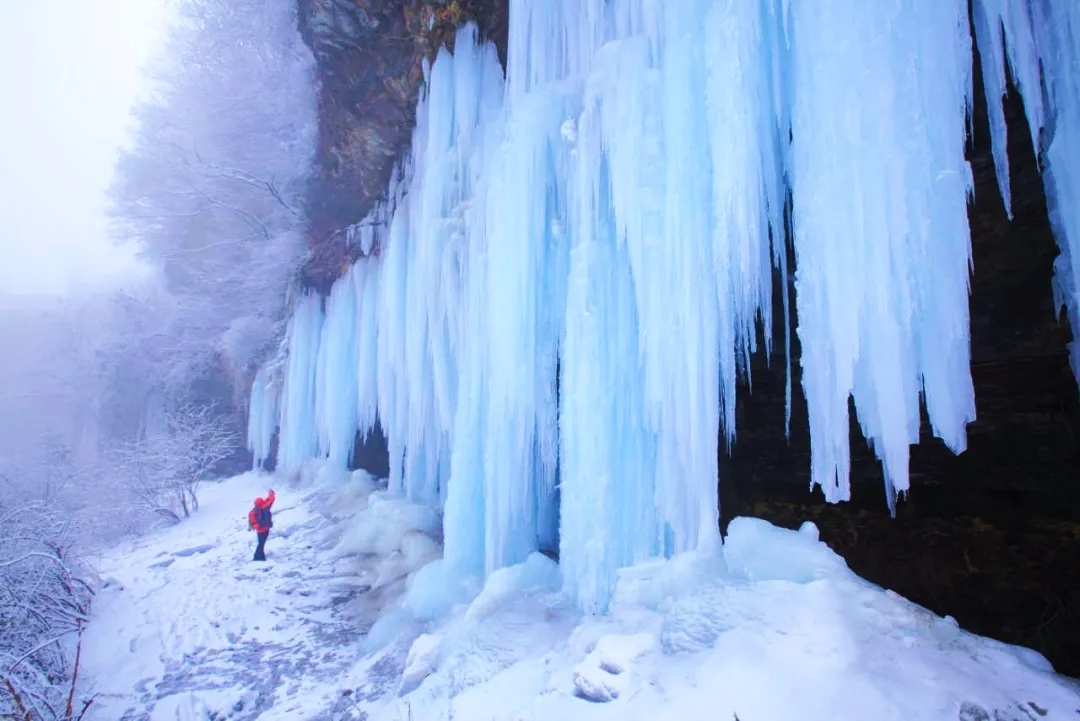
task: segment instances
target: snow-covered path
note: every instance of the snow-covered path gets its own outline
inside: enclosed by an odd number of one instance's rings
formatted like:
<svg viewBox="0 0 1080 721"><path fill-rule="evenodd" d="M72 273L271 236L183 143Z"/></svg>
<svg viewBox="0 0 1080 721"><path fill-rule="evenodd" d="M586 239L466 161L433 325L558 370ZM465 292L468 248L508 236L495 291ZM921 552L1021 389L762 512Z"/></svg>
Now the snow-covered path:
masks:
<svg viewBox="0 0 1080 721"><path fill-rule="evenodd" d="M99 560L106 586L98 594L85 640L83 689L97 693L91 720L318 719L328 721L508 721L585 720L772 721L832 719L886 721L1080 721L1080 684L1055 675L1039 654L978 637L851 574L841 559L817 540L816 528L790 532L750 518L733 521L722 556L701 558L690 555L622 571L611 614L584 618L563 597L557 564L536 553L524 564L495 572L482 589L445 574L437 558L438 519L430 511L378 493L365 474L328 474L309 470L301 487L288 487L282 479L248 474L204 488L200 513L177 526L116 548ZM246 511L270 483L279 494L266 565L251 562L254 538L246 528Z"/></svg>
<svg viewBox="0 0 1080 721"><path fill-rule="evenodd" d="M332 508L323 508L316 500L328 501L325 491L310 494L279 487L273 531L267 545L268 563L252 563L254 534L247 529L246 515L255 496L265 494L270 478L249 474L203 487L200 512L179 525L119 547L98 560L105 586L94 601L93 618L84 640L84 688L99 695L92 707L92 719L143 719L204 718L203 706L233 719L261 718L273 706L279 718L308 718L327 680L355 663L360 639L372 622L373 608L356 600L373 585L370 568L361 554L336 551L342 527Z"/></svg>

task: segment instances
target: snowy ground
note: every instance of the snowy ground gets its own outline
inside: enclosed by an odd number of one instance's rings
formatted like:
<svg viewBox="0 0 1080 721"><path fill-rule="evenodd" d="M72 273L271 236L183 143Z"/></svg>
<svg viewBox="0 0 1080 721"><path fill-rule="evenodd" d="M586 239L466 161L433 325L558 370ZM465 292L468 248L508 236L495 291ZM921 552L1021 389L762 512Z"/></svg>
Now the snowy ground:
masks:
<svg viewBox="0 0 1080 721"><path fill-rule="evenodd" d="M581 617L559 593L559 567L542 555L493 575L483 589L444 575L438 556L438 520L430 511L386 497L363 475L341 476L309 469L302 482L248 474L203 489L201 511L188 522L116 548L98 560L103 580L84 644L84 690L99 694L89 718L175 720L272 719L522 721L609 719L760 721L797 719L1015 721L1080 719L1080 684L1057 675L1039 654L968 634L952 623L856 577L819 541L813 528L791 533L751 519L736 519L721 556L685 557L626 570L621 579L609 617ZM269 484L279 493L266 564L251 563L254 536L246 530L246 511Z"/></svg>

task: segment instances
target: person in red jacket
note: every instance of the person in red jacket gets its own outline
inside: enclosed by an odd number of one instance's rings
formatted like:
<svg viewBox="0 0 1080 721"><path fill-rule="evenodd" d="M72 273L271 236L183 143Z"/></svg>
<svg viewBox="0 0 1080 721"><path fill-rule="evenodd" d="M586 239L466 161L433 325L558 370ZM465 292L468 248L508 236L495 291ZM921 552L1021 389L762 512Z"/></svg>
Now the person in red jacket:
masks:
<svg viewBox="0 0 1080 721"><path fill-rule="evenodd" d="M256 531L258 540L253 561L266 561L265 544L273 524L271 508L275 500L275 493L273 489L269 489L266 498L257 497L254 501L254 507L249 513L249 527Z"/></svg>

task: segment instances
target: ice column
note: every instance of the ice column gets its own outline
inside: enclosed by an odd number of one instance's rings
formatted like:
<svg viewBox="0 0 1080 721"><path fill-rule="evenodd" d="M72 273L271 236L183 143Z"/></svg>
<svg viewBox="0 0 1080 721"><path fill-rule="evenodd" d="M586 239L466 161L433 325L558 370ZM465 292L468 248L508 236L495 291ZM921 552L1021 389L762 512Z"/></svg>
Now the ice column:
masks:
<svg viewBox="0 0 1080 721"><path fill-rule="evenodd" d="M258 469L264 467L269 456L273 435L278 423L278 388L276 380L268 369L260 368L257 372L252 384L250 398L247 437L247 448L253 455L253 468Z"/></svg>
<svg viewBox="0 0 1080 721"><path fill-rule="evenodd" d="M281 415L278 460L278 467L284 470L295 468L305 461L317 456L318 448L318 438L316 428L315 399L316 369L323 318L321 297L314 293L305 293L297 303L288 327L288 359L280 410Z"/></svg>
<svg viewBox="0 0 1080 721"><path fill-rule="evenodd" d="M316 368L315 409L320 456L329 458L331 462L340 468L346 468L351 458L357 427L357 403L358 387L356 338L359 330L356 315L356 288L352 273L347 273L334 283L326 303L325 321L322 328Z"/></svg>
<svg viewBox="0 0 1080 721"><path fill-rule="evenodd" d="M486 199L488 192L498 195L502 189L493 184L486 171L502 142L503 73L492 45L477 46L472 33L455 41L455 124L460 140L473 148L470 155L456 154L461 202L453 221L460 222L463 246L459 257L460 267L459 369L457 402L453 422L451 465L444 515L444 557L451 566L462 573L482 574L485 566L486 528L484 469L487 450L486 383L489 341L488 337Z"/></svg>
<svg viewBox="0 0 1080 721"><path fill-rule="evenodd" d="M373 430L378 416L378 357L377 334L379 279L379 266L375 260L366 258L356 261L349 272L352 283L357 336L355 365L356 389L356 425L359 432L365 436Z"/></svg>
<svg viewBox="0 0 1080 721"><path fill-rule="evenodd" d="M610 3L604 44L594 54L585 87L584 108L577 129L576 216L563 358L561 560L569 589L586 609L605 609L616 568L655 555L714 547L717 542L717 439L720 431L733 438L736 378L747 375L759 319L771 327L773 262L783 261L782 95L775 57L780 24L771 4L699 0L676 4ZM778 225L773 249L770 223Z"/></svg>
<svg viewBox="0 0 1080 721"><path fill-rule="evenodd" d="M919 391L923 390L933 429L956 453L965 447L966 423L974 419L974 401L969 369L968 289L971 247L965 207L972 185L970 169L964 158L965 122L970 104L970 43L965 0L911 0L877 3L843 0L827 3L790 3L793 142L790 156L798 313L804 384L810 419L813 483L820 484L830 502L849 498L848 398L853 395L862 429L885 468L887 501L892 508L896 493L908 489L908 446L919 439ZM883 28L890 28L889 43L877 42Z"/></svg>
<svg viewBox="0 0 1080 721"><path fill-rule="evenodd" d="M563 320L567 251L565 180L569 174L569 151L559 131L577 101L572 88L544 86L510 101L503 146L487 169L491 179L485 198L486 272L480 282L485 282L487 341L484 409L486 420L484 481L485 485L486 535L485 567L488 571L522 560L540 545L553 546L557 521L554 500L558 446L556 394L556 377Z"/></svg>
<svg viewBox="0 0 1080 721"><path fill-rule="evenodd" d="M585 612L606 612L618 568L657 554L663 549L655 498L656 436L644 427L642 364L634 283L626 244L618 241L611 190L611 167L600 151L599 121L587 110L580 125L579 152L585 160L578 175L581 185L568 284L565 350L562 357L561 436L562 483L561 488L560 562L567 588Z"/></svg>

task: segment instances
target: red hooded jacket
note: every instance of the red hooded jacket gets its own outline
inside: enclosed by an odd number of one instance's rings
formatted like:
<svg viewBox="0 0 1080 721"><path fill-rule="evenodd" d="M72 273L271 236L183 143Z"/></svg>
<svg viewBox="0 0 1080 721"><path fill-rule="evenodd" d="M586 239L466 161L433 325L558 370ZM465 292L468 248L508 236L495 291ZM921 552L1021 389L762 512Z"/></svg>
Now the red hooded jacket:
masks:
<svg viewBox="0 0 1080 721"><path fill-rule="evenodd" d="M249 513L249 526L258 533L268 533L270 530L270 525L263 526L258 523L256 517L256 509L261 509L270 510L275 500L275 494L273 490L270 490L266 498L256 498L254 502L255 507Z"/></svg>

